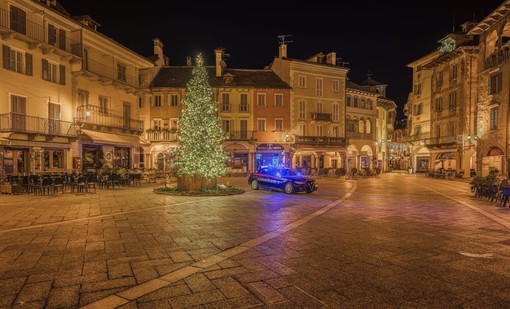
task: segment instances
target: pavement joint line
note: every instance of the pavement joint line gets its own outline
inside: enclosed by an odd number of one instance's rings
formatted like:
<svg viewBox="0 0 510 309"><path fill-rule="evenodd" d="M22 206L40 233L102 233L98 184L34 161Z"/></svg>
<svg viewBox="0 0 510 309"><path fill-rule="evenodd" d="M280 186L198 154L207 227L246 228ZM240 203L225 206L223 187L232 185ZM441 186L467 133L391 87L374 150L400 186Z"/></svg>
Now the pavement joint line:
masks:
<svg viewBox="0 0 510 309"><path fill-rule="evenodd" d="M74 219L65 221L34 225L22 227L8 229L4 230L0 230L0 234L4 234L10 232L22 231L27 230L39 228L51 227L52 226L78 222L92 220L101 219L109 217L113 217L119 215L141 212L162 208L182 205L210 200L215 199L222 197L223 196L217 196L213 197L210 197L197 200L176 203L174 204L168 204L141 209L132 210L106 214L102 215L93 216L85 218Z"/></svg>
<svg viewBox="0 0 510 309"><path fill-rule="evenodd" d="M352 181L353 185L349 191L340 198L324 206L320 209L306 216L287 225L231 248L200 261L162 276L141 284L116 293L105 298L97 300L79 308L85 309L105 309L116 308L138 298L190 276L218 263L281 235L286 232L300 226L321 215L332 208L340 204L352 195L357 189L357 181Z"/></svg>
<svg viewBox="0 0 510 309"><path fill-rule="evenodd" d="M456 202L473 210L500 224L504 226L505 228L510 229L510 222L507 221L482 209L479 208L466 202L452 197L435 190L431 189L427 187L423 187L431 191L436 193Z"/></svg>

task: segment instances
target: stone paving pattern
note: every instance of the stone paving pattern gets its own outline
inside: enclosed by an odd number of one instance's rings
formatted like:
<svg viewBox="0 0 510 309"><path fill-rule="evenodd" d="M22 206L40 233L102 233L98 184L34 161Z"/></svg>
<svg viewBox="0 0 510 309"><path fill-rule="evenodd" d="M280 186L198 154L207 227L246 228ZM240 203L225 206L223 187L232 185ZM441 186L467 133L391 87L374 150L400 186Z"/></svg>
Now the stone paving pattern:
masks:
<svg viewBox="0 0 510 309"><path fill-rule="evenodd" d="M97 190L96 194L59 194L54 196L0 195L0 308L240 308L510 308L510 209L473 196L467 182L426 178L422 176L390 173L374 178L353 181L340 178L318 178L319 190L311 194L287 194L267 191L251 191L244 177L219 180L247 190L242 195L216 197L189 197L153 194L154 184L108 190Z"/></svg>

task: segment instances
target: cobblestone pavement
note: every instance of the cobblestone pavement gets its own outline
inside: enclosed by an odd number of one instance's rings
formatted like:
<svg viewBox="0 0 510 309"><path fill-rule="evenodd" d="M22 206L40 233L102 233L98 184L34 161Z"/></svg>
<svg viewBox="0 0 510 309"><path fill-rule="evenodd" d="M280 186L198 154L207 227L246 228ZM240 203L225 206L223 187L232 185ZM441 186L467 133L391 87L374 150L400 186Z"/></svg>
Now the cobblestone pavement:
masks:
<svg viewBox="0 0 510 309"><path fill-rule="evenodd" d="M510 308L510 209L473 196L467 182L426 178L422 176L390 173L376 178L349 180L342 178L318 178L319 190L311 194L287 195L283 193L250 190L245 178L224 178L219 181L247 190L245 194L219 197L188 197L153 194L154 184L100 191L94 194L59 194L54 196L0 195L0 308L327 308Z"/></svg>

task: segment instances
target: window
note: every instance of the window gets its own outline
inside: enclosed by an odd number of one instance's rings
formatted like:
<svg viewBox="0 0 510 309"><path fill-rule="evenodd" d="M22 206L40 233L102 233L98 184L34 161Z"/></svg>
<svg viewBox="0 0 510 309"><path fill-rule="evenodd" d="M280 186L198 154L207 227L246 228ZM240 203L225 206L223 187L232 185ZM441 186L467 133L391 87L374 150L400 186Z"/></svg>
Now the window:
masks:
<svg viewBox="0 0 510 309"><path fill-rule="evenodd" d="M266 119L264 118L258 118L257 121L257 131L260 132L265 132L266 130Z"/></svg>
<svg viewBox="0 0 510 309"><path fill-rule="evenodd" d="M371 132L371 120L369 119L368 118L365 122L365 132L368 134L372 133Z"/></svg>
<svg viewBox="0 0 510 309"><path fill-rule="evenodd" d="M157 107L161 107L162 105L162 95L158 94L156 95L154 95L154 106Z"/></svg>
<svg viewBox="0 0 510 309"><path fill-rule="evenodd" d="M441 137L441 127L440 125L436 125L435 129L436 137Z"/></svg>
<svg viewBox="0 0 510 309"><path fill-rule="evenodd" d="M458 75L458 66L459 65L455 64L453 66L452 64L451 71L451 79L453 80L457 79Z"/></svg>
<svg viewBox="0 0 510 309"><path fill-rule="evenodd" d="M358 121L358 132L361 133L366 133L365 130L365 123L362 119Z"/></svg>
<svg viewBox="0 0 510 309"><path fill-rule="evenodd" d="M370 109L371 111L372 107L372 101L371 99L367 99L366 104L366 109Z"/></svg>
<svg viewBox="0 0 510 309"><path fill-rule="evenodd" d="M323 96L323 79L319 78L317 78L316 81L316 96L321 97Z"/></svg>
<svg viewBox="0 0 510 309"><path fill-rule="evenodd" d="M11 95L11 102L12 124L12 128L16 130L16 129L21 130L25 130L26 118L26 105L27 99L28 98L15 95Z"/></svg>
<svg viewBox="0 0 510 309"><path fill-rule="evenodd" d="M319 113L323 113L323 103L321 102L317 102L316 105L316 112Z"/></svg>
<svg viewBox="0 0 510 309"><path fill-rule="evenodd" d="M490 76L489 81L489 94L493 94L501 92L502 88L502 73L500 72Z"/></svg>
<svg viewBox="0 0 510 309"><path fill-rule="evenodd" d="M332 127L333 138L334 137L339 137L339 127L337 126L336 126Z"/></svg>
<svg viewBox="0 0 510 309"><path fill-rule="evenodd" d="M240 94L240 107L239 111L242 112L248 112L248 94L244 93Z"/></svg>
<svg viewBox="0 0 510 309"><path fill-rule="evenodd" d="M126 82L127 80L126 69L126 65L119 63L117 63L117 80Z"/></svg>
<svg viewBox="0 0 510 309"><path fill-rule="evenodd" d="M353 107L358 108L358 97L354 97L353 100Z"/></svg>
<svg viewBox="0 0 510 309"><path fill-rule="evenodd" d="M57 29L54 25L50 24L48 24L48 36L47 40L49 45L55 46L63 50L66 50L66 34L65 30L61 29Z"/></svg>
<svg viewBox="0 0 510 309"><path fill-rule="evenodd" d="M239 138L244 140L248 139L248 120L244 119L240 120L239 123L240 134Z"/></svg>
<svg viewBox="0 0 510 309"><path fill-rule="evenodd" d="M356 130L357 120L353 120L349 118L351 117L347 117L347 132L356 132Z"/></svg>
<svg viewBox="0 0 510 309"><path fill-rule="evenodd" d="M265 101L266 97L265 94L257 94L257 106L261 107L265 107L266 105L266 99Z"/></svg>
<svg viewBox="0 0 510 309"><path fill-rule="evenodd" d="M281 118L276 118L275 121L275 131L280 132L284 131L283 130L283 119Z"/></svg>
<svg viewBox="0 0 510 309"><path fill-rule="evenodd" d="M332 91L335 92L339 92L339 80L332 80Z"/></svg>
<svg viewBox="0 0 510 309"><path fill-rule="evenodd" d="M65 85L65 67L64 65L60 65L54 62L49 61L46 59L42 59L42 79L48 81L55 83L58 83L62 85Z"/></svg>
<svg viewBox="0 0 510 309"><path fill-rule="evenodd" d="M222 93L222 97L221 110L223 112L230 112L230 94L228 93Z"/></svg>
<svg viewBox="0 0 510 309"><path fill-rule="evenodd" d="M26 35L27 34L26 29L26 12L19 8L11 5L10 8L10 29L14 30L15 31Z"/></svg>
<svg viewBox="0 0 510 309"><path fill-rule="evenodd" d="M60 125L59 120L61 120L61 105L56 103L48 102L48 120L46 125L45 123L45 129L47 133L52 134L58 134L60 131Z"/></svg>
<svg viewBox="0 0 510 309"><path fill-rule="evenodd" d="M450 112L455 112L457 107L457 97L456 92L451 92L449 96L449 102L448 107Z"/></svg>
<svg viewBox="0 0 510 309"><path fill-rule="evenodd" d="M305 119L306 117L306 102L304 101L300 101L299 104L298 115L299 119Z"/></svg>
<svg viewBox="0 0 510 309"><path fill-rule="evenodd" d="M492 108L490 112L490 130L494 130L498 128L498 109L496 108Z"/></svg>
<svg viewBox="0 0 510 309"><path fill-rule="evenodd" d="M170 97L170 106L175 107L179 105L179 96L176 94L171 94Z"/></svg>
<svg viewBox="0 0 510 309"><path fill-rule="evenodd" d="M416 115L421 115L422 113L422 103L417 103L419 104L415 104L413 110L413 115L418 116Z"/></svg>
<svg viewBox="0 0 510 309"><path fill-rule="evenodd" d="M414 128L414 135L418 136L418 138L421 134L422 132L422 128L421 126L417 126L415 127Z"/></svg>
<svg viewBox="0 0 510 309"><path fill-rule="evenodd" d="M88 105L88 101L89 95L88 91L82 90L78 90L78 106L86 106Z"/></svg>
<svg viewBox="0 0 510 309"><path fill-rule="evenodd" d="M3 68L9 70L20 73L32 76L32 55L28 53L24 53L23 51L14 49L6 45L2 45L3 59Z"/></svg>
<svg viewBox="0 0 510 309"><path fill-rule="evenodd" d="M441 113L443 109L443 101L442 97L440 97L435 99L435 111L439 113Z"/></svg>
<svg viewBox="0 0 510 309"><path fill-rule="evenodd" d="M108 98L105 96L99 96L99 112L104 114L108 114Z"/></svg>
<svg viewBox="0 0 510 309"><path fill-rule="evenodd" d="M178 128L178 118L170 118L169 123L171 131L172 130L177 130Z"/></svg>
<svg viewBox="0 0 510 309"><path fill-rule="evenodd" d="M414 87L414 91L413 91L415 95L417 95L421 94L421 84L415 84Z"/></svg>
<svg viewBox="0 0 510 309"><path fill-rule="evenodd" d="M157 130L162 128L162 120L160 119L153 119L153 128Z"/></svg>
<svg viewBox="0 0 510 309"><path fill-rule="evenodd" d="M306 88L306 76L300 75L298 77L298 87L301 88Z"/></svg>
<svg viewBox="0 0 510 309"><path fill-rule="evenodd" d="M324 132L323 127L322 125L317 125L316 128L316 136L324 136Z"/></svg>
<svg viewBox="0 0 510 309"><path fill-rule="evenodd" d="M447 131L448 135L449 136L455 136L456 132L455 123L453 122L449 122L448 125L448 130L447 128L448 132Z"/></svg>
<svg viewBox="0 0 510 309"><path fill-rule="evenodd" d="M351 105L351 101L352 101L350 96L347 96L346 99L346 106L350 107Z"/></svg>
<svg viewBox="0 0 510 309"><path fill-rule="evenodd" d="M223 119L222 122L222 128L223 132L228 133L230 133L231 132L233 128L232 127L232 120L228 119Z"/></svg>
<svg viewBox="0 0 510 309"><path fill-rule="evenodd" d="M339 104L334 103L332 106L332 111L333 111L332 115L332 119L334 122L338 122L340 118L339 115L340 112L339 111L340 109Z"/></svg>
<svg viewBox="0 0 510 309"><path fill-rule="evenodd" d="M275 107L283 107L283 94L275 94Z"/></svg>
<svg viewBox="0 0 510 309"><path fill-rule="evenodd" d="M299 135L302 136L306 136L306 125L304 124L299 124Z"/></svg>
<svg viewBox="0 0 510 309"><path fill-rule="evenodd" d="M139 108L143 108L144 106L143 102L144 104L144 102L142 97L138 97L138 106Z"/></svg>

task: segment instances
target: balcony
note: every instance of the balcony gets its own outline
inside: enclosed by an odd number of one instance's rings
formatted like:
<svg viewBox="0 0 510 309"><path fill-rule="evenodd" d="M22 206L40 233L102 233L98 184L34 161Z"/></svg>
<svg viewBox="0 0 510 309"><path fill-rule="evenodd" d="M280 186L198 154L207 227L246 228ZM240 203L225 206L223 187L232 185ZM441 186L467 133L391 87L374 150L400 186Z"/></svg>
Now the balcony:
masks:
<svg viewBox="0 0 510 309"><path fill-rule="evenodd" d="M178 136L176 132L178 130L174 129L169 129L163 128L165 129L155 128L150 128L145 131L145 139L149 141L150 142L175 142L178 140Z"/></svg>
<svg viewBox="0 0 510 309"><path fill-rule="evenodd" d="M247 141L254 138L254 131L231 131L229 132L225 132L225 140L228 141Z"/></svg>
<svg viewBox="0 0 510 309"><path fill-rule="evenodd" d="M417 133L409 136L405 136L403 140L405 142L415 142L422 141L424 142L430 139L431 135L430 132L426 132L428 133Z"/></svg>
<svg viewBox="0 0 510 309"><path fill-rule="evenodd" d="M65 32L61 32L57 29L50 30L42 24L42 18L35 19L36 16L40 16L39 12L27 12L27 19L23 22L15 22L10 20L10 12L4 9L0 9L0 34L6 39L13 36L22 41L27 42L30 49L38 47L42 49L43 53L47 53L52 52L61 56L70 56L71 59L78 60L82 55L82 47L80 39L80 30L72 31L72 38ZM47 34L53 31L59 32L51 37Z"/></svg>
<svg viewBox="0 0 510 309"><path fill-rule="evenodd" d="M121 88L125 86L127 91L133 87L137 89L139 88L139 79L135 76L121 73L114 68L111 63L108 65L104 64L100 61L96 61L90 58L86 58L88 59L84 59L83 67L83 71L80 73L83 73L94 79L97 79L105 85L112 84Z"/></svg>
<svg viewBox="0 0 510 309"><path fill-rule="evenodd" d="M484 69L487 70L488 69L499 65L508 59L510 55L510 46L505 46L501 48L501 49L494 52L485 59L484 65Z"/></svg>
<svg viewBox="0 0 510 309"><path fill-rule="evenodd" d="M311 113L311 117L312 121L325 122L331 122L332 120L332 114L324 113Z"/></svg>
<svg viewBox="0 0 510 309"><path fill-rule="evenodd" d="M239 107L239 113L247 113L251 110L249 110L249 105L247 104L240 104Z"/></svg>
<svg viewBox="0 0 510 309"><path fill-rule="evenodd" d="M122 115L113 111L108 110L104 110L97 106L91 105L87 105L83 106L78 106L77 111L76 120L78 124L87 126L88 127L96 127L100 126L110 128L114 128L121 129L124 131L133 131L133 133L140 134L144 131L143 125L143 121L129 118Z"/></svg>
<svg viewBox="0 0 510 309"><path fill-rule="evenodd" d="M30 134L46 135L51 136L74 137L78 137L77 131L77 127L73 122L44 118L30 116L12 113L0 114L0 132L8 132Z"/></svg>
<svg viewBox="0 0 510 309"><path fill-rule="evenodd" d="M312 146L332 146L347 147L348 139L343 137L328 137L322 136L324 137L314 136L295 136L295 144L297 145Z"/></svg>
<svg viewBox="0 0 510 309"><path fill-rule="evenodd" d="M458 135L460 136L449 136L437 137L433 137L425 141L425 145L430 148L443 148L456 147L458 143L459 144L462 144L462 135Z"/></svg>
<svg viewBox="0 0 510 309"><path fill-rule="evenodd" d="M374 134L370 133L349 132L348 132L346 132L346 137L351 138L349 139L365 140L369 140L374 141L375 139Z"/></svg>

